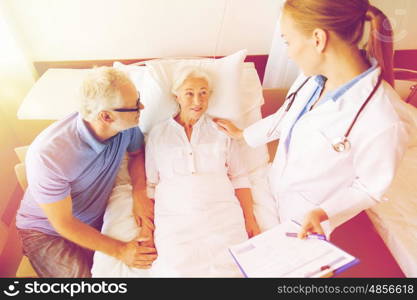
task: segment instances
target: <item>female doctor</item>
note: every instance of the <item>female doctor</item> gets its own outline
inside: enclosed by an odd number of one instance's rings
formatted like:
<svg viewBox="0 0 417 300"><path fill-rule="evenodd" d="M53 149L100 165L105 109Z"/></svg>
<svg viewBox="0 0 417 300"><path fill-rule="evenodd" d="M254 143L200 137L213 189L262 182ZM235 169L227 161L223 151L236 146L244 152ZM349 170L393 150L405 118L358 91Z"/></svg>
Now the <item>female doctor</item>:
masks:
<svg viewBox="0 0 417 300"><path fill-rule="evenodd" d="M278 206L280 222L292 220L302 225L298 235L301 239L312 233L326 234L361 211L381 201L394 176L396 167L403 154L408 137L405 126L395 109L401 100L391 86L393 82L392 59L393 55L391 29L389 22L385 15L366 0L335 1L331 0L287 0L284 5L281 20L282 37L288 46L289 55L306 75L298 78L290 89L285 103L276 113L242 130L226 120L217 120L218 126L233 138L245 140L253 148L279 138L280 142L269 175L270 187ZM357 46L362 37L366 21L370 21L370 35L367 45L367 58Z"/></svg>

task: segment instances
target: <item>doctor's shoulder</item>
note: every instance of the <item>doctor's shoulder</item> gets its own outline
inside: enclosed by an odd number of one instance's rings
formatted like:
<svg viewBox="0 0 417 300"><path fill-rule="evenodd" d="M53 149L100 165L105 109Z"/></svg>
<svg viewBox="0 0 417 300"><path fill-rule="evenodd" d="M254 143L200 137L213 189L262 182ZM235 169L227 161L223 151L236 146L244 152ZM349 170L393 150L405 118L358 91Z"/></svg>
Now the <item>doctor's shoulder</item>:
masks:
<svg viewBox="0 0 417 300"><path fill-rule="evenodd" d="M386 92L388 98L392 106L395 111L397 116L401 121L410 133L417 137L417 108L405 102L392 87L388 85Z"/></svg>
<svg viewBox="0 0 417 300"><path fill-rule="evenodd" d="M406 110L400 111L397 108L402 106L402 101L399 95L395 91L387 82L383 81L374 98L370 101L357 121L359 125L357 130L352 129L352 139L355 139L355 144L369 143L369 141L377 139L381 141L389 137L394 143L401 143L396 145L396 147L405 146L408 142L410 134L410 130L405 117L404 117Z"/></svg>
<svg viewBox="0 0 417 300"><path fill-rule="evenodd" d="M380 87L375 96L375 100L370 102L369 108L367 108L367 112L368 120L376 125L381 129L385 127L389 127L397 123L403 123L402 111L403 101L393 88L387 82L383 81Z"/></svg>

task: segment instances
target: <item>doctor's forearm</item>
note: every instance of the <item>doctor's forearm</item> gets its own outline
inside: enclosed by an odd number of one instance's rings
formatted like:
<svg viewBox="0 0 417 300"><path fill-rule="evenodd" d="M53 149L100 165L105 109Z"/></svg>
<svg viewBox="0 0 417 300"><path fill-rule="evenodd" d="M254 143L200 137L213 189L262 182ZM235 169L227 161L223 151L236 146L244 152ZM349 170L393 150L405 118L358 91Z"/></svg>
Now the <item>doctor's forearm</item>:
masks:
<svg viewBox="0 0 417 300"><path fill-rule="evenodd" d="M331 196L331 198L323 202L320 206L326 212L329 217L330 225L334 228L343 223L362 211L371 207L384 199L384 195L390 186L394 178L396 169L405 150L408 139L408 135L401 123L396 123L380 130L366 140L355 150L353 159L356 177L351 184L344 188L340 189Z"/></svg>
<svg viewBox="0 0 417 300"><path fill-rule="evenodd" d="M373 198L367 193L363 190L357 187L353 183L353 186L342 189L333 195L331 199L329 199L321 204L320 207L327 214L330 224L333 229L347 221L362 211L369 208L378 203L378 200Z"/></svg>
<svg viewBox="0 0 417 300"><path fill-rule="evenodd" d="M279 139L280 135L280 127L275 128L275 130L271 131L271 128L273 128L276 116L275 114L267 117L256 122L248 127L244 129L242 133L243 139L249 146L255 148L268 143L269 142Z"/></svg>

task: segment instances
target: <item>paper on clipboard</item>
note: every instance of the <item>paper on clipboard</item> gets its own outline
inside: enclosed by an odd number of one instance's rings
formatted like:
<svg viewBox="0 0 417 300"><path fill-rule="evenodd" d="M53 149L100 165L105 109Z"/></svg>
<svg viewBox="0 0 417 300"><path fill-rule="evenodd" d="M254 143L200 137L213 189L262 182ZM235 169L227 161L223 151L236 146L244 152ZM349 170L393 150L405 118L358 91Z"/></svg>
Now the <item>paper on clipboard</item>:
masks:
<svg viewBox="0 0 417 300"><path fill-rule="evenodd" d="M279 225L242 243L229 248L230 252L244 275L247 277L327 277L359 262L359 260L327 241L314 238L304 240L287 236L286 232L298 232L299 227L290 222Z"/></svg>

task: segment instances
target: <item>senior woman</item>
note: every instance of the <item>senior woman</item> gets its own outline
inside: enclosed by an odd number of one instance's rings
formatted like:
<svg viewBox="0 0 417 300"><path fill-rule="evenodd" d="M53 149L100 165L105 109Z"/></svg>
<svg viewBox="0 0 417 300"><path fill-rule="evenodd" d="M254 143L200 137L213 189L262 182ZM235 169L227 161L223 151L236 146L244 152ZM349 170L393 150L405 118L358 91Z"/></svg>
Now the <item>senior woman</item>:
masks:
<svg viewBox="0 0 417 300"><path fill-rule="evenodd" d="M219 129L209 116L205 114L208 107L211 93L211 81L209 75L199 68L184 68L176 78L172 91L179 106L179 112L171 118L155 126L149 135L146 147L146 170L149 196L155 200L155 243L158 253L158 258L153 265L152 270L155 276L195 277L227 276L239 276L240 273L227 250L229 246L239 243L260 232L253 211L251 191L245 168L239 156L239 145Z"/></svg>

